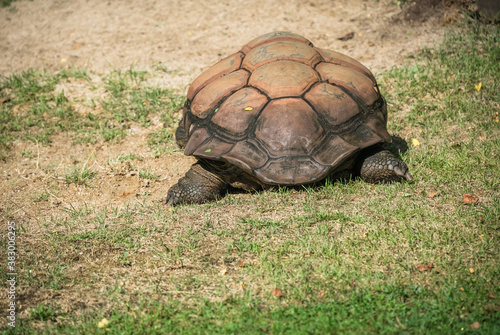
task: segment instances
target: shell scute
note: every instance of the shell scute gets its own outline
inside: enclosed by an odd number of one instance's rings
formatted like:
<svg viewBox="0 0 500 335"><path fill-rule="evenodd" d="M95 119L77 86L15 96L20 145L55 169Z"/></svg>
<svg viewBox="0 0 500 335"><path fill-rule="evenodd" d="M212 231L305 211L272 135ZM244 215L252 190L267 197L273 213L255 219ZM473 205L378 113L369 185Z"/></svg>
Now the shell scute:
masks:
<svg viewBox="0 0 500 335"><path fill-rule="evenodd" d="M294 185L303 184L311 182L311 175L317 176L320 180L324 178L328 172L328 167L321 165L314 161L306 158L298 159L295 157L285 157L278 160L274 160L270 162L263 167L255 169L256 176L260 179L269 184L281 184Z"/></svg>
<svg viewBox="0 0 500 335"><path fill-rule="evenodd" d="M292 41L307 44L312 46L312 43L307 39L302 36L293 33L282 31L276 32L271 32L258 37L249 42L244 46L242 47L241 51L246 54L251 50L263 44L279 41Z"/></svg>
<svg viewBox="0 0 500 335"><path fill-rule="evenodd" d="M362 99L366 105L372 105L379 97L378 91L374 88L376 87L373 81L368 77L359 73L359 72L348 67L329 63L320 63L316 68L320 74L322 79L326 82L340 86L350 91L355 95Z"/></svg>
<svg viewBox="0 0 500 335"><path fill-rule="evenodd" d="M220 158L224 154L231 150L235 143L225 141L213 135L209 140L203 142L193 153L194 156L202 158Z"/></svg>
<svg viewBox="0 0 500 335"><path fill-rule="evenodd" d="M342 139L352 145L361 148L368 147L378 143L383 142L380 136L379 136L373 131L368 127L363 124L359 125L359 126L349 130L341 134Z"/></svg>
<svg viewBox="0 0 500 335"><path fill-rule="evenodd" d="M268 154L260 149L258 145L257 145L251 141L238 141L232 150L223 156L224 159L246 171L251 171L264 165L268 160Z"/></svg>
<svg viewBox="0 0 500 335"><path fill-rule="evenodd" d="M245 87L228 97L221 105L211 120L213 123L225 129L232 136L239 137L243 136L258 114L268 101L267 97L259 92L255 89L250 87Z"/></svg>
<svg viewBox="0 0 500 335"><path fill-rule="evenodd" d="M387 120L382 112L378 112L369 116L365 123L365 125L381 138L382 138L384 142L390 143L392 139L390 135L387 130L386 124Z"/></svg>
<svg viewBox="0 0 500 335"><path fill-rule="evenodd" d="M316 71L308 65L288 60L282 60L269 63L257 68L250 77L249 81L249 85L257 88L266 93L272 99L284 97L297 97L303 94L306 90L320 79Z"/></svg>
<svg viewBox="0 0 500 335"><path fill-rule="evenodd" d="M242 53L238 52L223 59L205 71L200 75L193 81L188 89L187 96L187 100L192 100L197 93L204 87L211 82L224 75L239 69L244 56Z"/></svg>
<svg viewBox="0 0 500 335"><path fill-rule="evenodd" d="M263 111L256 122L255 136L268 151L270 155L274 157L308 155L315 147L322 137L324 132L315 112L312 109L305 101L299 98L288 98L284 99L272 100Z"/></svg>
<svg viewBox="0 0 500 335"><path fill-rule="evenodd" d="M203 87L193 100L191 104L191 113L197 117L202 118L206 118L214 109L222 98L227 96L238 89L246 85L249 74L243 70L239 70L221 77L220 77Z"/></svg>
<svg viewBox="0 0 500 335"><path fill-rule="evenodd" d="M242 64L242 67L252 71L261 66L274 61L281 60L295 61L313 67L322 60L322 57L317 53L315 49L308 45L303 43L297 43L293 41L276 41L278 42L267 43L253 49L246 55Z"/></svg>
<svg viewBox="0 0 500 335"><path fill-rule="evenodd" d="M211 135L206 128L199 128L195 130L189 135L189 139L184 150L184 154L187 155L192 155L198 147L202 145L203 141L204 142L211 137Z"/></svg>
<svg viewBox="0 0 500 335"><path fill-rule="evenodd" d="M319 48L315 47L314 49L321 55L326 62L342 66L351 68L365 75L370 78L373 82L377 82L369 69L356 60L346 55L333 51Z"/></svg>
<svg viewBox="0 0 500 335"><path fill-rule="evenodd" d="M332 134L327 138L313 155L314 159L321 164L328 166L336 166L340 164L347 158L359 149L359 147L354 145L350 144L337 135Z"/></svg>
<svg viewBox="0 0 500 335"><path fill-rule="evenodd" d="M352 98L339 88L327 83L322 82L315 85L310 91L305 94L304 98L312 104L317 112L321 114L331 125L339 125L360 113L359 107L355 101Z"/></svg>

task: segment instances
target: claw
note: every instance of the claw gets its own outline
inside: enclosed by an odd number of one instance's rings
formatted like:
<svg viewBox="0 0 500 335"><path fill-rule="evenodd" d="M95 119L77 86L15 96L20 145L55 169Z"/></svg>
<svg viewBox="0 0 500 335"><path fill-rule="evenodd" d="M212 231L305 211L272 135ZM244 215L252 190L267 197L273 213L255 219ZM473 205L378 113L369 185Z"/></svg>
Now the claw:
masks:
<svg viewBox="0 0 500 335"><path fill-rule="evenodd" d="M165 204L172 207L178 204L179 202L179 198L178 194L175 194L174 190L177 185L174 185L169 191L165 199Z"/></svg>
<svg viewBox="0 0 500 335"><path fill-rule="evenodd" d="M414 179L413 177L408 170L409 169L405 166L401 166L397 165L398 166L394 166L393 170L395 174L407 180L407 181L411 181Z"/></svg>

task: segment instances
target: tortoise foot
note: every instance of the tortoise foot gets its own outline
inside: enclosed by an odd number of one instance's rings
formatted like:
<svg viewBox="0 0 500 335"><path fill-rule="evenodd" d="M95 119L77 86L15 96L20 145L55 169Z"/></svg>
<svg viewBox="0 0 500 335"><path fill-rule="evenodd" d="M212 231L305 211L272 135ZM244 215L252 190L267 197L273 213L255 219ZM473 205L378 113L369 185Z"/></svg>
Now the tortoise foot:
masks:
<svg viewBox="0 0 500 335"><path fill-rule="evenodd" d="M372 183L388 182L406 180L410 181L414 179L408 170L408 166L398 157L388 150L380 150L369 153L361 163L360 174L361 177L364 181Z"/></svg>
<svg viewBox="0 0 500 335"><path fill-rule="evenodd" d="M210 171L209 167L205 166L198 162L192 166L185 176L181 178L178 182L169 189L165 202L168 205L174 206L182 203L187 204L199 204L211 201L223 196L228 188L229 185L222 180L219 176Z"/></svg>

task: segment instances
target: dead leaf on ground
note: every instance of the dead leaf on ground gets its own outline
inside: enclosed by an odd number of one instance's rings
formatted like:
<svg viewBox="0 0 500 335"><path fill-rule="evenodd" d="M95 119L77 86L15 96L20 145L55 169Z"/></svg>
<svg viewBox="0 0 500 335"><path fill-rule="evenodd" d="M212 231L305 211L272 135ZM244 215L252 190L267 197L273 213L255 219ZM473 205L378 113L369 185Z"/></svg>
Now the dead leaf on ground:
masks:
<svg viewBox="0 0 500 335"><path fill-rule="evenodd" d="M463 196L462 203L467 205L472 204L477 204L479 203L479 199L476 195L468 193L465 193Z"/></svg>
<svg viewBox="0 0 500 335"><path fill-rule="evenodd" d="M351 32L337 39L341 41L346 41L352 39L354 36L354 32Z"/></svg>
<svg viewBox="0 0 500 335"><path fill-rule="evenodd" d="M239 267L244 267L244 263L242 262L238 262L237 265Z"/></svg>
<svg viewBox="0 0 500 335"><path fill-rule="evenodd" d="M475 322L470 325L470 326L472 329L476 329L480 328L480 324L479 322Z"/></svg>
<svg viewBox="0 0 500 335"><path fill-rule="evenodd" d="M222 276L226 275L228 270L226 269L228 268L225 268L220 271L220 275Z"/></svg>
<svg viewBox="0 0 500 335"><path fill-rule="evenodd" d="M427 264L422 264L418 266L418 270L421 272L425 271L429 271L433 269L434 268L434 264L433 263L429 263Z"/></svg>
<svg viewBox="0 0 500 335"><path fill-rule="evenodd" d="M427 193L427 197L431 199L432 199L440 192L436 191L428 191Z"/></svg>
<svg viewBox="0 0 500 335"><path fill-rule="evenodd" d="M273 296L276 297L284 297L285 295L282 290L278 288L274 288L273 291Z"/></svg>
<svg viewBox="0 0 500 335"><path fill-rule="evenodd" d="M488 298L492 299L496 298L495 297L492 292L489 292L488 297Z"/></svg>

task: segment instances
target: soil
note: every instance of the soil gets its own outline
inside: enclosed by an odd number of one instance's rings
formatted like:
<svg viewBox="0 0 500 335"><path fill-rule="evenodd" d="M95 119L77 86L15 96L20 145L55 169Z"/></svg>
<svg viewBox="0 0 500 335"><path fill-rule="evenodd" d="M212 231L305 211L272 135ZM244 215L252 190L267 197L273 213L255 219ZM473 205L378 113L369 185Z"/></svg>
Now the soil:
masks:
<svg viewBox="0 0 500 335"><path fill-rule="evenodd" d="M378 72L401 63L406 57L424 46L431 46L442 38L444 25L450 22L450 7L446 7L439 1L426 1L426 7L413 5L403 10L392 1L339 0L334 2L325 0L265 1L149 1L145 2L78 0L72 1L52 0L42 1L15 1L11 7L0 9L0 73L4 74L42 67L53 69L75 65L101 72L114 68L127 68L134 64L139 67L145 67L160 63L178 74L180 83L188 84L190 80L219 59L234 52L245 43L257 36L271 31L284 30L294 32L307 37L319 47L343 52L360 61L373 71ZM353 35L350 40L338 40L349 34Z"/></svg>
<svg viewBox="0 0 500 335"><path fill-rule="evenodd" d="M286 30L305 36L319 47L339 51L357 59L376 74L409 61L408 57L426 46L431 47L442 40L446 26L455 21L460 9L451 2L427 1L425 9L414 5L400 8L395 1L339 0L286 0L264 1L260 0L208 1L171 0L165 1L34 0L13 2L10 7L0 8L0 75L5 76L32 68L44 68L54 71L72 66L85 67L95 78L114 69L140 68L145 70L161 64L169 70L157 83L185 94L188 85L197 75L223 57L235 52L244 44L257 36L271 31ZM8 158L0 163L0 215L22 223L31 237L46 230L42 222L67 215L66 208L80 208L86 204L96 208L112 205L121 206L140 199L161 200L172 184L186 172L193 160L177 151L155 159L146 144L147 135L162 124L145 129L131 129L127 137L120 144L72 145L65 134L54 135L51 145L45 146L27 142L15 142ZM27 316L26 307L53 298L70 310L75 307L72 297L77 293L69 292L56 299L49 289L31 290L27 287L19 306ZM98 172L90 187L66 183L63 176L76 166L83 165ZM120 163L116 161L117 154L135 153L143 157L140 161ZM162 176L158 181L140 179L137 172L141 168ZM43 248L43 239L25 242L24 248ZM33 201L42 191L51 195L47 201ZM32 152L32 157L22 157L21 152ZM2 290L0 299L4 304L6 291ZM85 304L94 305L89 299Z"/></svg>

